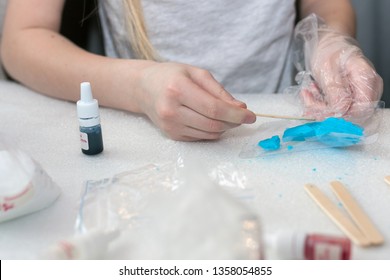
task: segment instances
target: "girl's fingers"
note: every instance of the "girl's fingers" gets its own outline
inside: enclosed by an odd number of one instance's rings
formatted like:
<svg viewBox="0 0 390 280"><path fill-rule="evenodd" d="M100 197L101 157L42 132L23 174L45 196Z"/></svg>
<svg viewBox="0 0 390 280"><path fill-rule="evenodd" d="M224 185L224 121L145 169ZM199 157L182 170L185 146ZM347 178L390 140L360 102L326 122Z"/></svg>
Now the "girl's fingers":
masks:
<svg viewBox="0 0 390 280"><path fill-rule="evenodd" d="M223 100L232 104L243 108L247 108L245 103L236 99L227 91L225 89L221 84L217 82L210 72L202 69L196 69L193 71L191 71L190 76L193 81L199 86L206 91L218 99Z"/></svg>
<svg viewBox="0 0 390 280"><path fill-rule="evenodd" d="M184 125L195 129L207 132L216 133L221 133L229 129L239 126L239 124L226 122L208 118L204 116L185 106L181 106L179 115L180 115Z"/></svg>
<svg viewBox="0 0 390 280"><path fill-rule="evenodd" d="M166 119L160 126L167 135L171 138L177 140L187 141L206 140L211 140L218 139L223 133L229 129L239 126L238 124L229 123L208 118L185 106L181 106L177 111L176 117L170 119Z"/></svg>
<svg viewBox="0 0 390 280"><path fill-rule="evenodd" d="M253 123L256 121L256 117L253 112L246 109L233 104L222 99L216 98L215 95L211 94L188 79L188 80L179 85L179 89L181 92L180 97L180 103L185 106L206 117L211 119L237 124L249 123Z"/></svg>

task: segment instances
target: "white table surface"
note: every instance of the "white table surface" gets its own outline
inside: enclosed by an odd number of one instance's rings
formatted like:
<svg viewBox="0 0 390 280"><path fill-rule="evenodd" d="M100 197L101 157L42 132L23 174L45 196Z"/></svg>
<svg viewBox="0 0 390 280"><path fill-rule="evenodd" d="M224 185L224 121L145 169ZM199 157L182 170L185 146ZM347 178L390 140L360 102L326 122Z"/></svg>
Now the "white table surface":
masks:
<svg viewBox="0 0 390 280"><path fill-rule="evenodd" d="M344 235L307 195L303 187L305 183L313 183L323 190L332 200L336 201L329 187L329 181L340 180L351 190L352 194L371 218L385 237L385 244L377 247L361 248L353 245L353 259L390 259L390 186L385 184L384 177L390 174L390 111L385 109L378 141L374 144L346 149L325 149L250 159L243 159L238 156L244 144L255 135L262 123L271 121L267 119L259 119L254 125L245 125L227 132L220 141L188 143L172 141L161 134L148 119L140 116L101 107L101 115L105 149L103 153L93 157L82 154L80 150L79 135L75 104L46 97L14 83L1 81L0 86L0 133L13 141L35 159L61 188L62 194L52 206L39 212L0 224L0 259L33 259L43 250L57 241L73 235L75 222L84 181L109 177L118 173L134 169L150 163L161 163L175 159L180 155L196 154L209 163L231 162L248 177L248 184L256 191L255 204L265 232L273 232L281 229L300 230L311 232ZM237 94L238 98L246 102L253 111L268 113L288 113L298 110L281 95L269 94Z"/></svg>

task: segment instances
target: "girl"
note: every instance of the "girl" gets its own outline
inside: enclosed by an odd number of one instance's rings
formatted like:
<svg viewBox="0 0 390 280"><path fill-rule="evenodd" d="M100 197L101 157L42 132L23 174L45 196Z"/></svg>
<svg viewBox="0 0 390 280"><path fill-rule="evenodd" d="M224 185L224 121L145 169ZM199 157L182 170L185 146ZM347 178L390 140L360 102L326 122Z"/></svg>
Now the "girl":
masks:
<svg viewBox="0 0 390 280"><path fill-rule="evenodd" d="M1 55L5 68L14 79L39 92L57 98L74 101L79 98L79 83L88 80L93 86L94 96L105 106L147 115L166 135L175 140L192 141L204 139L217 139L227 130L243 124L254 123L257 117L240 101L235 99L230 92L277 92L292 83L292 64L289 56L296 15L295 0L251 0L244 1L228 0L113 0L101 0L99 10L105 41L106 56L95 55L78 47L59 34L63 6L65 0L9 0L4 27ZM298 2L300 19L314 13L324 19L328 30L311 49L310 56L304 57L325 99L319 99L315 90L307 89L303 95L310 112L321 112L324 107L339 108L344 113L351 108L355 100L379 100L382 91L380 78L355 45L345 39L355 35L354 13L349 0L302 0ZM335 86L348 90L346 92L335 91Z"/></svg>

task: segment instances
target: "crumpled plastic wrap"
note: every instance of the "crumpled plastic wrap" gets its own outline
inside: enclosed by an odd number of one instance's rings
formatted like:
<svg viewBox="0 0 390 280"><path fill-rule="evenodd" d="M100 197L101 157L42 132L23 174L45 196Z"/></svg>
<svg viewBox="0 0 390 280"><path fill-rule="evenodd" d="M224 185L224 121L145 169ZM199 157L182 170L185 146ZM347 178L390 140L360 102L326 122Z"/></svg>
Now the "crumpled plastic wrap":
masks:
<svg viewBox="0 0 390 280"><path fill-rule="evenodd" d="M209 170L198 159L179 160L160 164L152 164L102 180L86 182L85 189L82 195L76 225L77 233L86 233L96 230L120 230L120 235L110 246L106 258L112 259L262 259L261 231L259 219L248 204L243 201L254 195L246 184L246 177L230 163L223 163Z"/></svg>

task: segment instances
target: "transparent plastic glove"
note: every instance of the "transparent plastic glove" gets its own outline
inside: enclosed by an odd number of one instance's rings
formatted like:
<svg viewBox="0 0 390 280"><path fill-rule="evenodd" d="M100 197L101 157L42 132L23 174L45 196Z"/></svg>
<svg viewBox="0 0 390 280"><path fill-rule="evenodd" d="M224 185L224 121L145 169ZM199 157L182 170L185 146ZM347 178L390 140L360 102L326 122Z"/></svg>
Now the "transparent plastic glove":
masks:
<svg viewBox="0 0 390 280"><path fill-rule="evenodd" d="M380 99L383 91L383 82L368 59L364 56L356 41L351 37L337 32L327 27L321 19L313 14L298 23L295 32L295 61L297 69L301 72L295 77L300 86L300 96L304 104L305 109L304 114L319 119L331 116L358 117L371 115L374 111L374 103Z"/></svg>
<svg viewBox="0 0 390 280"><path fill-rule="evenodd" d="M217 139L226 131L239 125L245 123L253 123L256 119L254 113L246 109L246 104L235 99L216 81L208 71L188 65L176 63L156 63L143 70L141 76L139 89L140 95L140 105L141 109L166 135L175 140L188 141Z"/></svg>

